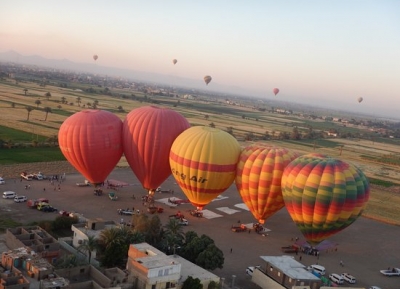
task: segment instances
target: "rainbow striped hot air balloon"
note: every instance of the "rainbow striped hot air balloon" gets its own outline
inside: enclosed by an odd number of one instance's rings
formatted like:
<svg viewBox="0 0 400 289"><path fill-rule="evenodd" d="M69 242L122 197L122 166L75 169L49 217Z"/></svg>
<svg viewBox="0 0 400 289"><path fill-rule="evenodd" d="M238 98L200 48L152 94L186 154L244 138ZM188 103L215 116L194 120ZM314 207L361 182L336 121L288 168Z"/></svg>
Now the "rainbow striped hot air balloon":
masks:
<svg viewBox="0 0 400 289"><path fill-rule="evenodd" d="M225 190L233 183L236 173L236 168L241 149L239 144L234 137L224 131L214 128L202 126L197 126L188 129L179 135L174 142L171 148L170 155L170 166L173 175L178 184L188 198L190 202L200 210Z"/></svg>
<svg viewBox="0 0 400 289"><path fill-rule="evenodd" d="M288 165L285 169L282 178L282 191L285 205L291 217L307 240L312 245L316 245L326 239L344 229L350 225L360 216L368 201L370 192L368 180L362 171L355 166L327 156L318 154L309 154L297 158Z"/></svg>
<svg viewBox="0 0 400 289"><path fill-rule="evenodd" d="M244 202L258 222L263 224L266 219L281 209L284 205L281 189L281 178L285 167L299 155L288 150L289 149L272 147L261 144L255 144L245 148L241 153L237 169L235 184Z"/></svg>

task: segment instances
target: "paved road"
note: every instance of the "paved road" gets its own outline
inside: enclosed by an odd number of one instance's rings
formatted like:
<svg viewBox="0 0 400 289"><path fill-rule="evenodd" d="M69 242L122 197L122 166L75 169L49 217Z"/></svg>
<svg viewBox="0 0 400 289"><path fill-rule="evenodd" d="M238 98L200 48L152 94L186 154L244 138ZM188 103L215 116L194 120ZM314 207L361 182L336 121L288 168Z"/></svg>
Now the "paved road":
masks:
<svg viewBox="0 0 400 289"><path fill-rule="evenodd" d="M184 230L194 230L200 234L205 234L214 239L218 247L224 252L225 260L224 268L215 270L214 273L225 278L225 284L232 284L232 275L236 275L235 284L238 288L249 289L257 288L245 273L246 266L262 264L260 255L282 255L279 247L291 244L291 239L301 235L284 208L269 219L265 225L270 231L267 237L253 233L234 233L229 228L238 222L245 223L251 223L255 221L248 211L235 206L243 202L233 185L222 195L226 197L207 205L205 209L222 216L210 219L192 217L186 211L193 208L189 203L175 207L159 203L166 211L159 216L165 224L169 215L176 213L179 209L191 223ZM360 217L355 223L342 232L331 238L330 242L337 243L337 251L322 251L318 260L316 256L302 255L302 264L309 265L317 262L326 267L328 273L336 273L349 272L357 278L358 283L352 287L368 287L372 285L377 285L384 289L400 289L400 277L386 277L380 274L378 270L390 267L400 267L400 228ZM85 180L80 174L67 175L65 181L61 183L61 191L55 190L49 181L31 181L31 190L25 190L26 181L8 180L6 185L1 186L2 191L7 190L13 190L30 198L47 197L55 207L61 210L74 211L80 213L89 218L101 218L108 220L120 221L121 216L117 214L117 208L134 208L144 210L139 196L147 194L129 169L116 169L111 173L110 178L128 182L130 186L122 188L117 193L119 198L116 202L109 200L107 196L94 196L92 187L77 187L76 183ZM2 210L8 210L15 219L25 223L30 221L54 218L55 213L44 213L34 210L28 209L25 204L16 204L11 200L0 199L0 206ZM172 177L163 183L162 188L175 190L173 195L165 193L156 194L156 200L172 197L185 198ZM339 265L340 259L345 263L344 269ZM136 200L131 197L134 193Z"/></svg>

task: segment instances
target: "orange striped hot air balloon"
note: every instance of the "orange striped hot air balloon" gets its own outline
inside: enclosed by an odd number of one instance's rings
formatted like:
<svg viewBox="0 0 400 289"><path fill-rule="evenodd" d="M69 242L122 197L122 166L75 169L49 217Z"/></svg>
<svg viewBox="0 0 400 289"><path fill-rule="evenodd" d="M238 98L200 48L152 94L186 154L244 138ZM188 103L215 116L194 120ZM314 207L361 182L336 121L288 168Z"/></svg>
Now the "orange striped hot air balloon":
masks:
<svg viewBox="0 0 400 289"><path fill-rule="evenodd" d="M67 160L88 180L95 185L103 183L119 161L122 155L122 121L115 115L110 112L102 110L84 110L74 114L66 119L61 126L59 130L58 137L59 146L61 151Z"/></svg>
<svg viewBox="0 0 400 289"><path fill-rule="evenodd" d="M318 154L308 154L297 158L290 163L285 169L282 178L282 193L286 207L291 217L307 240L312 245L316 245L349 226L360 216L368 201L370 189L368 180L362 171L355 166L334 158Z"/></svg>
<svg viewBox="0 0 400 289"><path fill-rule="evenodd" d="M221 130L214 128L202 126L197 126L188 129L178 136L171 147L170 156L170 168L175 179L189 200L197 209L201 209L229 187L233 183L236 173L236 168L241 149L239 144L235 138L229 134Z"/></svg>
<svg viewBox="0 0 400 289"><path fill-rule="evenodd" d="M287 149L267 146L262 144L255 144L245 148L241 153L237 168L235 183L238 190L244 202L258 222L263 224L266 219L284 207L284 203L281 190L281 178L285 167L299 155Z"/></svg>

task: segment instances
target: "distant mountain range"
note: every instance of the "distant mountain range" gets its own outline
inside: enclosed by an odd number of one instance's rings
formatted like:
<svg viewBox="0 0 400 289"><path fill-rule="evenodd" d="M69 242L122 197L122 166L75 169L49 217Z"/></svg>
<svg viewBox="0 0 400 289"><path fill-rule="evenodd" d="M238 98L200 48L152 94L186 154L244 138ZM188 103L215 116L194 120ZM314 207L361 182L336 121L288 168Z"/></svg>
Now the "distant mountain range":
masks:
<svg viewBox="0 0 400 289"><path fill-rule="evenodd" d="M139 81L169 85L173 84L183 87L195 89L204 90L204 84L202 80L198 80L173 76L169 75L125 69L113 67L106 67L91 63L79 63L73 62L67 59L50 59L35 55L26 56L14 51L9 51L5 52L0 52L0 61L21 64L34 65L56 69L97 74L104 75L127 78L135 81ZM255 93L239 87L222 85L214 81L210 90L221 93L230 93L240 95L251 96Z"/></svg>

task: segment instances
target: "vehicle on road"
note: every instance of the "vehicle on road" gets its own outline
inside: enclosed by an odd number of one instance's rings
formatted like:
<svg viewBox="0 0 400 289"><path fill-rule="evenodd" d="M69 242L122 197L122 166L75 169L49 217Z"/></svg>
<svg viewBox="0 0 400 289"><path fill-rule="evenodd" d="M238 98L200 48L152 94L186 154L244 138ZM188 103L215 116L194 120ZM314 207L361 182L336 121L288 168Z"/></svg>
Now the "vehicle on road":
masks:
<svg viewBox="0 0 400 289"><path fill-rule="evenodd" d="M36 180L44 180L45 178L45 176L40 172L36 174L32 174L33 179Z"/></svg>
<svg viewBox="0 0 400 289"><path fill-rule="evenodd" d="M100 188L94 190L94 195L99 196L101 196L103 193L102 189L98 189Z"/></svg>
<svg viewBox="0 0 400 289"><path fill-rule="evenodd" d="M161 207L151 206L147 208L147 211L151 214L157 213L161 213L165 210Z"/></svg>
<svg viewBox="0 0 400 289"><path fill-rule="evenodd" d="M44 202L40 202L37 206L37 208L39 211L46 212L53 212L57 211L57 209L53 207L48 203Z"/></svg>
<svg viewBox="0 0 400 289"><path fill-rule="evenodd" d="M345 281L351 284L355 284L356 282L356 281L355 277L348 273L342 273L341 275Z"/></svg>
<svg viewBox="0 0 400 289"><path fill-rule="evenodd" d="M180 224L178 225L187 226L189 224L188 220L184 218L180 218L182 219L179 219L178 223Z"/></svg>
<svg viewBox="0 0 400 289"><path fill-rule="evenodd" d="M5 199L11 199L15 198L16 194L15 192L11 191L4 191L2 197Z"/></svg>
<svg viewBox="0 0 400 289"><path fill-rule="evenodd" d="M184 216L179 210L177 213L169 216L171 218L181 219L185 217Z"/></svg>
<svg viewBox="0 0 400 289"><path fill-rule="evenodd" d="M334 273L333 273L329 275L329 279L333 282L337 284L343 284L344 282L344 280L342 276L338 274Z"/></svg>
<svg viewBox="0 0 400 289"><path fill-rule="evenodd" d="M245 224L241 224L240 226L232 226L231 229L233 232L246 232L248 230Z"/></svg>
<svg viewBox="0 0 400 289"><path fill-rule="evenodd" d="M308 266L307 269L308 271L312 272L314 271L318 273L323 276L323 274L324 276L326 271L324 266L319 265L315 264Z"/></svg>
<svg viewBox="0 0 400 289"><path fill-rule="evenodd" d="M27 201L27 197L25 196L15 196L14 198L14 202L18 203L22 202L26 202Z"/></svg>
<svg viewBox="0 0 400 289"><path fill-rule="evenodd" d="M246 274L250 276L252 276L254 272L255 269L259 269L261 267L259 266L250 266L246 268Z"/></svg>
<svg viewBox="0 0 400 289"><path fill-rule="evenodd" d="M1 185L5 184L5 180L4 179L0 177L0 185Z"/></svg>
<svg viewBox="0 0 400 289"><path fill-rule="evenodd" d="M380 270L380 272L384 275L389 277L396 276L400 276L400 268L394 268L390 269L390 268L387 270Z"/></svg>
<svg viewBox="0 0 400 289"><path fill-rule="evenodd" d="M133 215L135 212L133 210L129 209L117 209L118 214L121 215Z"/></svg>
<svg viewBox="0 0 400 289"><path fill-rule="evenodd" d="M79 183L77 183L75 184L79 187L83 187L90 186L90 182L87 180L83 181L85 182Z"/></svg>
<svg viewBox="0 0 400 289"><path fill-rule="evenodd" d="M195 210L189 210L190 215L200 218L204 217L203 216L203 213L201 211Z"/></svg>
<svg viewBox="0 0 400 289"><path fill-rule="evenodd" d="M30 208L37 208L37 206L38 204L43 202L44 203L49 203L49 200L46 198L37 198L39 199L31 200L31 199L27 201L27 206Z"/></svg>
<svg viewBox="0 0 400 289"><path fill-rule="evenodd" d="M284 253L297 253L298 251L298 247L291 245L287 246L285 246L281 247L281 251Z"/></svg>

